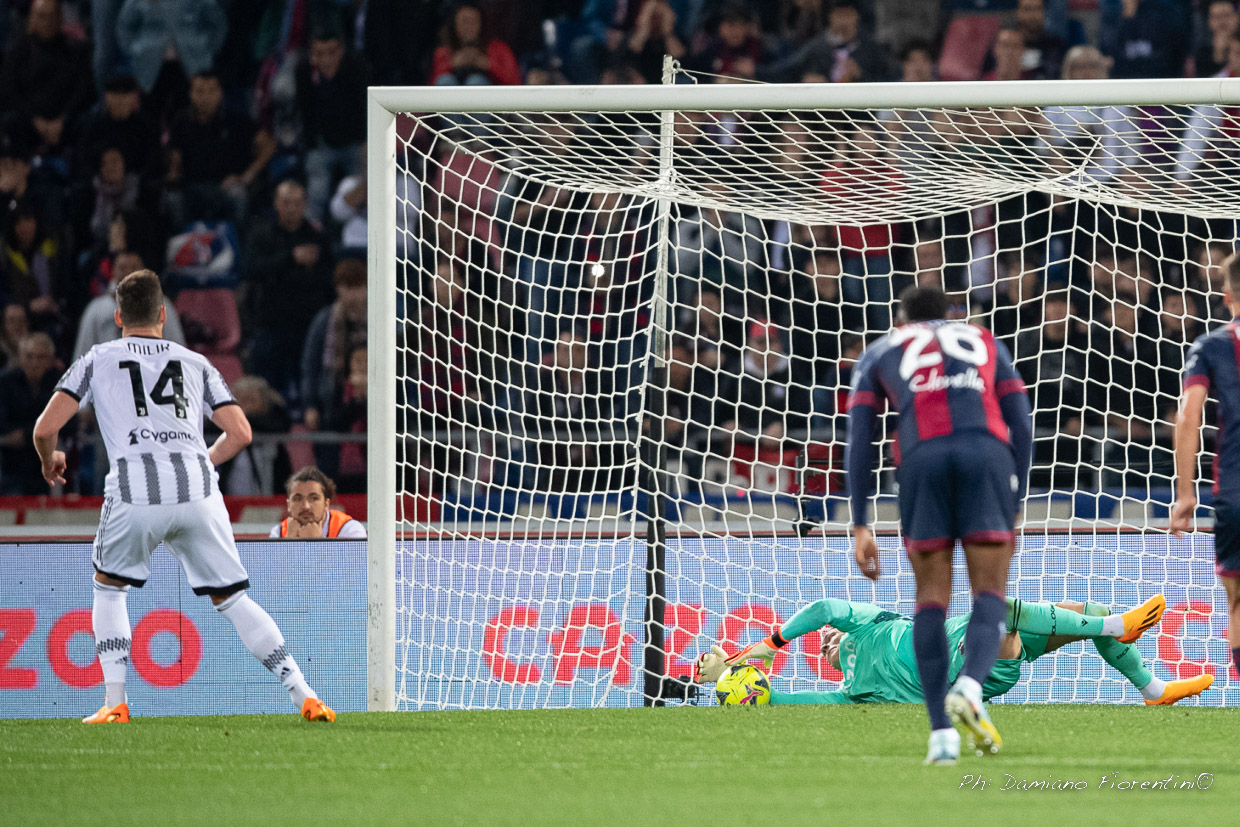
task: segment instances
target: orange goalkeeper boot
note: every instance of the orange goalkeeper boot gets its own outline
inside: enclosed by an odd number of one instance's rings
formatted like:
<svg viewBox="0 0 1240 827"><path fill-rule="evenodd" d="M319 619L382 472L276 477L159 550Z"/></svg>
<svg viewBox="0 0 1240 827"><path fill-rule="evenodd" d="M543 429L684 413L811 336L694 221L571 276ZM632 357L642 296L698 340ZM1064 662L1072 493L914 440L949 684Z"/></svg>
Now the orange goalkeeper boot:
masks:
<svg viewBox="0 0 1240 827"><path fill-rule="evenodd" d="M1185 698L1197 695L1212 685L1215 676L1207 674L1203 674L1193 678L1180 680L1168 681L1162 694L1159 698L1152 700L1145 700L1145 705L1171 705Z"/></svg>
<svg viewBox="0 0 1240 827"><path fill-rule="evenodd" d="M304 700L300 715L310 722L334 722L336 719L336 713L319 699L311 697Z"/></svg>
<svg viewBox="0 0 1240 827"><path fill-rule="evenodd" d="M1139 639L1144 632L1159 622L1165 610L1166 602L1164 595L1157 594L1141 605L1123 613L1124 633L1118 640L1122 643L1132 643Z"/></svg>
<svg viewBox="0 0 1240 827"><path fill-rule="evenodd" d="M103 706L95 713L82 719L82 723L89 724L120 723L130 723L130 712L126 702L112 707Z"/></svg>

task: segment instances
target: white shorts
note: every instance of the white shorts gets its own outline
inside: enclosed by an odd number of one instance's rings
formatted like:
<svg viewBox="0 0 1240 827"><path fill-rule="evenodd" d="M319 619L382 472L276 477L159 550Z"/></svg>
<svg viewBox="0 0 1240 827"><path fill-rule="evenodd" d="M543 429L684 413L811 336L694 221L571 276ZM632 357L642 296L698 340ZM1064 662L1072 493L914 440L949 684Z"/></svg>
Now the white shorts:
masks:
<svg viewBox="0 0 1240 827"><path fill-rule="evenodd" d="M98 572L136 587L144 585L150 574L149 558L161 541L178 560L194 593L198 595L228 595L249 587L248 575L240 560L222 495L217 491L206 499L180 504L140 505L125 503L111 496L105 498L93 551L93 565Z"/></svg>

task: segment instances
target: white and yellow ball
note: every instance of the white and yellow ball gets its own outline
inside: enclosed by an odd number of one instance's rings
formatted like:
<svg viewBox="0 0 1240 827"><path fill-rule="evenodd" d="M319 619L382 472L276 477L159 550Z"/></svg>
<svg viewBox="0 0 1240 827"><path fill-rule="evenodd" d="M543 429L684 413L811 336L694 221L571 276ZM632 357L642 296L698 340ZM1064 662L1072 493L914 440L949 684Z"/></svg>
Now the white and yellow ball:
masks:
<svg viewBox="0 0 1240 827"><path fill-rule="evenodd" d="M718 701L721 706L765 705L770 703L771 691L767 676L757 668L744 663L733 667L722 675L716 683L715 690Z"/></svg>

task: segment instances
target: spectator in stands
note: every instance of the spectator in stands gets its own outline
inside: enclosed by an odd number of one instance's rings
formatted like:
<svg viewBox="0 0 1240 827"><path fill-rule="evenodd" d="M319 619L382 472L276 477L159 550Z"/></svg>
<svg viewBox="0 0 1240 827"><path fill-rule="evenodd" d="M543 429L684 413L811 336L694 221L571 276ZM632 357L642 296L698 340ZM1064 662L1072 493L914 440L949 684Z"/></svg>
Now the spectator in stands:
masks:
<svg viewBox="0 0 1240 827"><path fill-rule="evenodd" d="M911 40L902 50L900 59L901 65L901 74L900 81L905 82L927 82L937 80L937 72L933 47L928 42L921 40Z"/></svg>
<svg viewBox="0 0 1240 827"><path fill-rule="evenodd" d="M1198 105L1193 108L1188 124L1184 131L1181 145L1175 157L1175 176L1181 180L1187 180L1198 166L1219 157L1228 158L1233 164L1240 159L1235 140L1237 119L1240 115L1240 108L1232 106ZM1223 68L1216 73L1216 77L1240 77L1240 31L1229 37L1227 59Z"/></svg>
<svg viewBox="0 0 1240 827"><path fill-rule="evenodd" d="M1207 5L1207 32L1194 56L1194 74L1198 77L1214 77L1225 68L1229 60L1229 52L1231 40L1240 30L1240 18L1234 0L1210 0Z"/></svg>
<svg viewBox="0 0 1240 827"><path fill-rule="evenodd" d="M0 247L0 273L3 277L0 287L0 293L5 299L25 304L30 314L32 327L57 338L62 331L64 322L62 303L66 296L63 250L60 243L46 232L43 223L35 213L24 204L19 204L16 210L10 214Z"/></svg>
<svg viewBox="0 0 1240 827"><path fill-rule="evenodd" d="M526 408L528 433L539 435L540 464L546 476L537 483L544 491L592 493L600 480L599 428L608 417L606 402L599 392L600 371L590 366L588 345L582 338L567 330L560 333L555 345L532 377Z"/></svg>
<svg viewBox="0 0 1240 827"><path fill-rule="evenodd" d="M149 269L158 270L163 258L166 236L159 217L141 210L122 211L113 217L105 237L95 239L88 249L79 251L75 295L71 296L70 307L72 313L79 315L87 302L106 293L112 280L116 257L123 252L136 252Z"/></svg>
<svg viewBox="0 0 1240 827"><path fill-rule="evenodd" d="M1113 73L1116 78L1170 78L1182 76L1189 51L1188 30L1189 17L1178 2L1164 2L1160 0L1122 0L1118 19L1102 19L1100 27L1100 49L1115 61Z"/></svg>
<svg viewBox="0 0 1240 827"><path fill-rule="evenodd" d="M867 323L871 331L885 331L891 326L891 251L899 225L874 223L860 226L841 226L839 230L841 257L845 277L842 286L843 300L857 305L866 304ZM876 123L858 123L844 151L843 159L823 175L823 189L830 196L845 199L855 198L862 193L879 197L899 191L903 187L902 174L887 155L881 136L883 131Z"/></svg>
<svg viewBox="0 0 1240 827"><path fill-rule="evenodd" d="M1080 437L1083 429L1084 383L1088 368L1085 348L1089 341L1081 332L1070 329L1070 307L1066 293L1061 290L1048 293L1042 303L1042 321L1040 326L1025 329L1018 336L1014 353L1015 365L1026 382L1034 412L1035 444L1034 475L1030 485L1037 487L1076 488L1076 477L1065 478L1063 468L1076 465L1075 459L1080 457ZM1046 469L1053 463L1058 475L1053 477Z"/></svg>
<svg viewBox="0 0 1240 827"><path fill-rule="evenodd" d="M44 227L54 227L62 220L61 205L64 191L35 186L31 181L32 161L31 148L22 139L0 133L0 229L8 225L14 212L20 207L34 213Z"/></svg>
<svg viewBox="0 0 1240 827"><path fill-rule="evenodd" d="M49 335L36 332L22 338L16 365L0 374L0 494L7 496L30 496L48 493L48 486L42 477L40 460L32 457L30 448L35 421L52 397L59 374L56 364L55 347Z"/></svg>
<svg viewBox="0 0 1240 827"><path fill-rule="evenodd" d="M669 367L669 414L675 414L665 427L670 438L675 438L679 432L693 424L707 426L711 424L711 411L703 405L713 401L718 371L733 361L731 352L724 338L721 320L722 303L718 293L704 289L698 293L692 304L683 308L672 337L672 361Z"/></svg>
<svg viewBox="0 0 1240 827"><path fill-rule="evenodd" d="M584 32L571 43L565 69L568 76L575 83L600 83L603 67L614 62L615 56L626 51L627 33L632 31L642 3L625 0L588 0L580 10L580 29Z"/></svg>
<svg viewBox="0 0 1240 827"><path fill-rule="evenodd" d="M353 349L349 354L347 374L340 392L324 410L324 421L330 430L340 433L363 435L367 433L367 347L361 346ZM366 446L364 442L348 442L341 445L337 477L340 489L347 493L358 493L366 491Z"/></svg>
<svg viewBox="0 0 1240 827"><path fill-rule="evenodd" d="M1025 49L1022 59L1022 66L1028 76L1037 79L1056 79L1060 77L1060 69L1067 47L1063 40L1056 34L1047 28L1044 4L1043 0L1018 0L1016 14L1016 25L1023 35Z"/></svg>
<svg viewBox="0 0 1240 827"><path fill-rule="evenodd" d="M668 55L679 60L688 51L676 32L677 15L666 0L643 0L632 30L627 39L628 55L647 83L661 83L663 56Z"/></svg>
<svg viewBox="0 0 1240 827"><path fill-rule="evenodd" d="M1095 107L1073 106L1051 106L1042 112L1051 129L1047 140L1060 150L1073 166L1078 166L1086 157L1090 158L1089 173L1096 181L1108 181L1123 173L1128 166L1140 161L1142 137L1137 118L1131 107L1123 106ZM1092 46L1080 45L1068 50L1062 65L1063 80L1109 78L1112 61Z"/></svg>
<svg viewBox="0 0 1240 827"><path fill-rule="evenodd" d="M151 102L151 113L164 122L184 103L191 78L200 73L212 71L215 57L226 39L228 20L217 0L125 0L117 20L117 37L120 48L127 56L137 81Z"/></svg>
<svg viewBox="0 0 1240 827"><path fill-rule="evenodd" d="M1152 463L1150 450L1154 443L1154 428L1159 419L1156 395L1159 377L1157 368L1158 350L1156 341L1141 333L1136 298L1125 295L1110 304L1111 335L1107 355L1106 372L1097 377L1109 382L1109 395L1106 420L1108 445L1104 465L1125 468L1128 473L1111 483L1145 489L1149 484L1148 475ZM1109 485L1104 476L1103 485Z"/></svg>
<svg viewBox="0 0 1240 827"><path fill-rule="evenodd" d="M341 33L328 27L316 31L312 38L308 60L299 64L296 77L298 110L303 130L309 216L319 221L325 217L335 184L341 177L360 175L362 154L366 136L366 90L368 82L365 64L348 50Z"/></svg>
<svg viewBox="0 0 1240 827"><path fill-rule="evenodd" d="M891 79L890 61L885 49L861 32L859 4L857 0L835 0L830 9L827 28L820 37L814 38L788 57L773 64L758 74L761 79L796 81L813 74L832 82L856 82L885 81Z"/></svg>
<svg viewBox="0 0 1240 827"><path fill-rule="evenodd" d="M138 84L131 75L118 75L108 80L104 87L102 108L92 112L84 118L76 136L76 167L78 176L92 174L96 170L99 157L106 148L117 148L123 154L126 169L138 173L145 181L156 181L162 172L163 164L159 127L151 117L142 111Z"/></svg>
<svg viewBox="0 0 1240 827"><path fill-rule="evenodd" d="M449 22L443 28L440 39L440 45L433 54L430 82L437 85L517 85L521 83L520 69L511 48L502 40L489 34L481 7L475 3L465 2L456 7Z"/></svg>
<svg viewBox="0 0 1240 827"><path fill-rule="evenodd" d="M299 375L299 359L305 334L316 313L332 301L330 252L324 234L307 218L305 188L295 181L286 180L277 187L274 198L275 220L258 223L251 232L245 275L247 294L245 303L251 326L250 355L254 372L266 379L279 394L297 396L293 383Z"/></svg>
<svg viewBox="0 0 1240 827"><path fill-rule="evenodd" d="M1193 253L1191 263L1187 270L1187 285L1195 297L1193 315L1203 320L1209 329L1230 321L1232 316L1224 300L1225 278L1221 265L1224 259L1234 251L1233 244L1220 241L1210 241L1200 245Z"/></svg>
<svg viewBox="0 0 1240 827"><path fill-rule="evenodd" d="M692 62L703 71L719 75L752 78L756 76L757 67L767 62L766 49L759 32L754 14L746 3L732 0L724 6L719 16L716 31L694 55Z"/></svg>
<svg viewBox="0 0 1240 827"><path fill-rule="evenodd" d="M1005 28L999 31L991 50L992 68L983 73L982 80L1003 80L1008 81L1029 79L1033 75L1024 68L1025 41L1021 29Z"/></svg>
<svg viewBox="0 0 1240 827"><path fill-rule="evenodd" d="M128 170L123 152L117 147L107 147L99 153L95 172L88 181L81 181L74 188L70 208L75 239L78 245L93 248L107 245L113 222L122 214L136 210L147 205L141 179L137 172Z"/></svg>
<svg viewBox="0 0 1240 827"><path fill-rule="evenodd" d="M250 188L274 154L274 139L247 117L229 110L223 106L223 91L218 75L209 69L194 74L190 84L190 104L176 115L169 132L166 203L175 228L180 229L188 220L231 220L240 228L245 224Z"/></svg>
<svg viewBox="0 0 1240 827"><path fill-rule="evenodd" d="M89 48L84 44L71 39L63 32L62 10L60 0L32 0L25 33L9 50L0 71L0 112L10 113L30 145L60 146L72 119L90 106L94 95Z"/></svg>
<svg viewBox="0 0 1240 827"><path fill-rule="evenodd" d="M348 357L354 351L367 345L367 268L360 260L346 259L336 265L334 277L336 301L316 314L306 334L301 357L301 381L304 424L309 431L318 431L323 425L322 414L332 400L342 396L348 372ZM339 461L339 451L327 446L315 444L316 462L333 473Z"/></svg>
<svg viewBox="0 0 1240 827"><path fill-rule="evenodd" d="M29 333L29 316L25 306L19 303L12 303L4 306L2 322L0 329L0 368L12 367L16 363L20 349L21 340Z"/></svg>
<svg viewBox="0 0 1240 827"><path fill-rule="evenodd" d="M814 253L806 272L793 272L791 312L787 325L790 332L790 353L793 375L804 378L805 384L825 385L835 382L835 368L839 358L839 336L846 330L859 331L863 324L860 309L849 305L841 300L841 280L842 270L838 250L818 249Z"/></svg>
<svg viewBox="0 0 1240 827"><path fill-rule="evenodd" d="M285 446L280 442L252 441L232 459L218 467L221 488L225 494L233 496L269 496L275 493L279 479L284 478L291 472L291 463ZM249 422L254 434L288 434L291 421L285 402L260 376L242 376L234 382L230 389Z"/></svg>
<svg viewBox="0 0 1240 827"><path fill-rule="evenodd" d="M367 181L363 174L347 176L340 181L330 204L330 214L333 221L340 226L339 254L343 256L365 257L368 245L367 198ZM359 151L359 169L362 165L365 150L363 146Z"/></svg>
<svg viewBox="0 0 1240 827"><path fill-rule="evenodd" d="M739 375L730 374L723 379L719 401L721 428L725 439L754 443L759 450L778 450L788 430L805 427L804 415L809 409L798 392L807 390L794 385L790 387L790 363L777 326L764 321L755 321L750 325Z"/></svg>
<svg viewBox="0 0 1240 827"><path fill-rule="evenodd" d="M112 276L105 293L90 301L82 313L78 327L71 362L79 359L95 345L120 339L121 331L115 317L116 309L115 288L123 278L133 272L146 268L142 256L134 251L120 251L113 260ZM185 335L177 312L172 302L165 295L164 302L166 321L164 327L164 338L185 346Z"/></svg>
<svg viewBox="0 0 1240 827"><path fill-rule="evenodd" d="M366 539L366 529L360 522L342 511L331 509L332 500L336 498L336 485L330 477L314 466L307 466L294 473L286 482L288 516L270 531L270 538L309 539L333 538L348 539Z"/></svg>
<svg viewBox="0 0 1240 827"><path fill-rule="evenodd" d="M767 231L764 223L750 214L711 208L686 208L679 212L679 219L671 229L675 254L674 271L678 279L677 291L687 295L701 287L720 292L724 302L725 320L725 336L729 341L740 342L744 340L744 328L739 326L746 313L750 297L757 294L752 290L767 264Z"/></svg>

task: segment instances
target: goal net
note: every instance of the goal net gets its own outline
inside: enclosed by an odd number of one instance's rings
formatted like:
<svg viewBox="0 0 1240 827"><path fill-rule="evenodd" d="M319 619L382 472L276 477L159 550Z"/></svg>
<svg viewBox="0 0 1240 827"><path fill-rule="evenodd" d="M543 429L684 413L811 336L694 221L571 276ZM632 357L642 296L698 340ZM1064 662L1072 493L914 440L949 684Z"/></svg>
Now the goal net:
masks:
<svg viewBox="0 0 1240 827"><path fill-rule="evenodd" d="M1034 404L1035 458L1009 595L1032 601L1095 601L1121 610L1164 591L1169 613L1137 648L1163 679L1218 672L1205 704L1240 700L1227 675L1223 599L1216 593L1209 533L1175 541L1163 531L1172 494L1172 429L1185 351L1195 336L1228 321L1218 263L1234 249L1240 212L1240 106L1240 83L807 86L727 86L690 82L660 88L372 90L372 211L371 482L372 706L404 709L620 706L657 702L712 642L738 649L816 599L836 596L910 614L914 585L898 532L890 442L885 445L873 509L886 575L873 585L852 567L842 460L850 372L867 341L891 328L900 290L916 283L945 287L953 316L987 326L1011 350ZM1004 701L1136 702L1141 696L1085 642L1038 660ZM774 689L832 688L842 675L819 655L820 635L806 635L774 661ZM968 611L967 579L958 569L951 614Z"/></svg>

